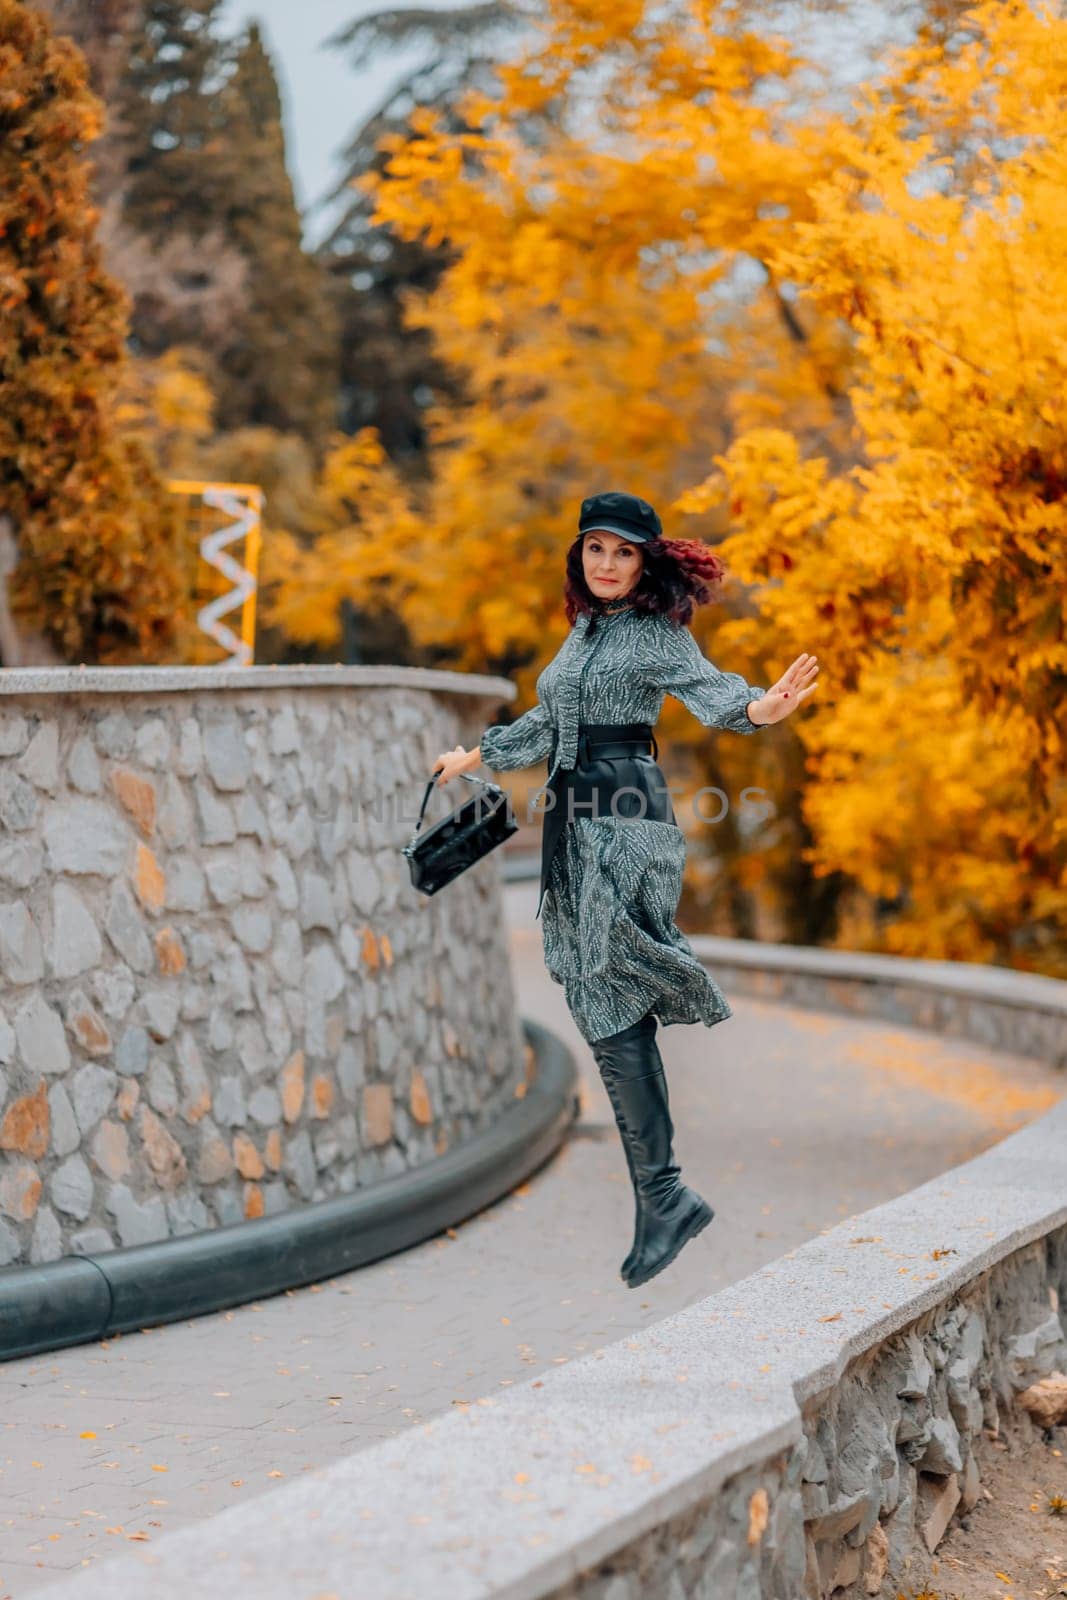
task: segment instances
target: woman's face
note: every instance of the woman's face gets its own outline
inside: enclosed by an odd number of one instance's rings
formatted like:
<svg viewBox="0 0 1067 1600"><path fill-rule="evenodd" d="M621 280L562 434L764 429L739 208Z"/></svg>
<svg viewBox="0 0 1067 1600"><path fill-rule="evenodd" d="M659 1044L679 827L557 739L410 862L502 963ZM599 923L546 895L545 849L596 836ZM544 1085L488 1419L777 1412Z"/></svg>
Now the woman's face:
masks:
<svg viewBox="0 0 1067 1600"><path fill-rule="evenodd" d="M596 597L610 603L618 600L636 587L643 569L643 553L640 546L606 530L592 530L585 533L582 546L583 575L590 592Z"/></svg>

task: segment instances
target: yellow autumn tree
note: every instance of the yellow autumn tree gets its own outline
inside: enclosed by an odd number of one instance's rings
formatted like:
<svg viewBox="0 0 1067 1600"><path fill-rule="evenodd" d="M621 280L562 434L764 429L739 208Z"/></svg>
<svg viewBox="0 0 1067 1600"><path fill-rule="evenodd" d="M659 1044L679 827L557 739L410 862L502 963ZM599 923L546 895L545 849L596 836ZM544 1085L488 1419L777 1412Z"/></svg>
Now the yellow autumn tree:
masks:
<svg viewBox="0 0 1067 1600"><path fill-rule="evenodd" d="M837 129L842 167L813 191L814 214L777 245L771 266L801 288L799 305L848 327L857 357L849 394L861 445L858 464L842 470L783 429L752 428L736 439L688 506L727 503L735 530L723 552L742 578L759 586L761 631L770 625L786 651L815 647L824 663L821 711L802 726L811 776L805 799L815 873L847 870L864 892L841 925L841 940L924 956L991 961L1062 974L1067 968L1067 790L1063 746L1067 689L1067 266L1067 18L1029 5L984 3L968 11L966 38L952 55L915 47L901 52L853 129ZM876 923L870 896L892 902L894 915Z"/></svg>
<svg viewBox="0 0 1067 1600"><path fill-rule="evenodd" d="M467 401L431 413L433 481L413 494L385 473L376 505L305 551L289 551L275 614L295 635L320 644L336 634L338 601L395 575L399 602L415 635L467 668L529 660L524 690L565 625L560 604L562 555L574 534L578 503L592 489L621 481L662 504L704 473L713 448L728 442L726 397L742 385L760 337L769 352L789 340L774 289L749 296L749 322L735 340L740 304L732 273L740 255L761 261L794 215L808 215L811 179L832 171L835 154L814 137L787 134L788 106L767 93L811 66L786 44L745 26L741 6L681 4L600 8L553 0L523 60L502 69L499 98L470 97L467 131L453 132L430 110L414 116L412 137L395 141L385 174L370 180L379 219L403 236L449 246L453 262L433 294L410 301L409 322L429 330L440 357L462 375ZM825 385L842 353L829 347L780 365L771 416L826 429ZM337 463L344 472L374 451L370 441L343 448Z"/></svg>
<svg viewBox="0 0 1067 1600"><path fill-rule="evenodd" d="M774 776L777 814L724 884L735 927L753 931L742 904L757 891L788 936L1055 969L1063 954L1063 866L1056 720L1062 681L1062 554L1049 554L1058 533L1062 381L1037 333L1058 327L1064 26L1055 14L1021 5L930 6L932 24L842 111L810 84L817 71L790 43L768 34L756 8L694 0L592 8L578 0L549 0L534 47L502 72L498 98L471 97L458 132L424 112L373 185L380 219L404 236L449 246L453 265L409 314L463 376L468 401L432 415L433 480L412 494L362 440L347 457L350 484L322 541L291 552L278 615L309 639L333 632L338 598L390 583L416 634L469 667L522 665L522 698L563 634L559 570L580 496L609 484L634 488L669 510L668 529L712 537L740 584L695 624L709 656L768 682L802 649L823 661L819 706L775 742L776 774L764 740L702 749L703 777Z"/></svg>

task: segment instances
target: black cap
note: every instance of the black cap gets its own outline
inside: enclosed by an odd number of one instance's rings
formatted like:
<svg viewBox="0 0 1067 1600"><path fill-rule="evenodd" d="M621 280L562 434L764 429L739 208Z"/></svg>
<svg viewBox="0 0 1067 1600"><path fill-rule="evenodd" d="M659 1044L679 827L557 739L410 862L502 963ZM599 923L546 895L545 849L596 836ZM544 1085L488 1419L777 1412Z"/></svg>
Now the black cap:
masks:
<svg viewBox="0 0 1067 1600"><path fill-rule="evenodd" d="M580 533L595 530L610 531L634 543L645 543L652 539L662 537L663 531L659 516L648 502L638 497L622 492L602 492L583 500L578 525Z"/></svg>

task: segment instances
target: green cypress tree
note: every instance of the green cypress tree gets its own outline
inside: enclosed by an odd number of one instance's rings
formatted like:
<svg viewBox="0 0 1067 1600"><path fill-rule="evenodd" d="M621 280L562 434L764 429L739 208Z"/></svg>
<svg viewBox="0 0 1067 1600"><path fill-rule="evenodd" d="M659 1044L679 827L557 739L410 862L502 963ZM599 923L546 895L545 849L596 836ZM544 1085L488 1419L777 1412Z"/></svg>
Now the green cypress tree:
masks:
<svg viewBox="0 0 1067 1600"><path fill-rule="evenodd" d="M203 339L212 359L218 423L226 429L256 424L299 433L315 447L321 445L335 418L339 336L325 270L303 250L300 219L286 166L281 101L271 62L256 26L236 46L218 36L219 0L146 0L120 91L118 113L126 137L126 180L123 223L159 248L179 236L208 243L216 251L237 252L247 265L243 310L234 317L228 340ZM135 303L133 330L138 346L157 355L172 342L189 342L188 315L162 315L157 296ZM202 263L205 275L211 272L210 256Z"/></svg>
<svg viewBox="0 0 1067 1600"><path fill-rule="evenodd" d="M253 24L237 54L235 70L223 97L227 170L232 176L225 217L227 234L249 263L249 301L246 315L223 359L217 414L223 427L252 423L296 432L319 444L334 422L339 364L339 333L325 269L303 249L301 222L286 164L281 101L275 74L258 28Z"/></svg>

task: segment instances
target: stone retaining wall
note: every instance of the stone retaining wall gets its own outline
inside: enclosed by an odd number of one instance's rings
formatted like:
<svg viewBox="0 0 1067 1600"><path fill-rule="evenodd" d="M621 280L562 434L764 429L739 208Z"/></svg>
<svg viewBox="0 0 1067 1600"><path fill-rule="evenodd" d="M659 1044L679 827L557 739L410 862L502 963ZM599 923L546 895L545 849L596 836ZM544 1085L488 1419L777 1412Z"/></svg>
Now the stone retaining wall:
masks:
<svg viewBox="0 0 1067 1600"><path fill-rule="evenodd" d="M471 743L514 689L502 680L408 668L15 670L0 674L0 1265L41 1262L213 1228L349 1191L425 1162L485 1127L523 1088L524 1065L493 861L481 863L431 900L414 892L400 847L409 839L434 755L460 741ZM460 796L434 803L430 821Z"/></svg>
<svg viewBox="0 0 1067 1600"><path fill-rule="evenodd" d="M1042 1432L1018 1398L1055 1372L1067 1370L1067 1336L1058 1309L1067 1303L1067 1228L1062 1228L1008 1258L904 1329L851 1363L831 1390L802 1408L803 1435L795 1447L727 1480L714 1493L553 1593L553 1600L642 1600L652 1595L758 1597L762 1600L809 1600L859 1595L895 1600L903 1585L913 1594L927 1588L933 1556L955 1512L965 1516L977 1504L989 1438L1011 1435L1027 1440Z"/></svg>

